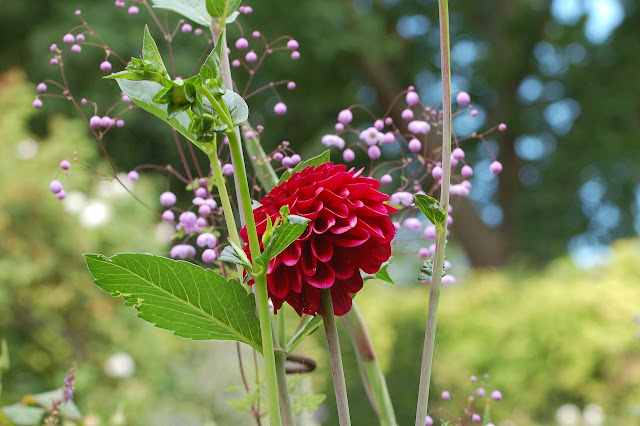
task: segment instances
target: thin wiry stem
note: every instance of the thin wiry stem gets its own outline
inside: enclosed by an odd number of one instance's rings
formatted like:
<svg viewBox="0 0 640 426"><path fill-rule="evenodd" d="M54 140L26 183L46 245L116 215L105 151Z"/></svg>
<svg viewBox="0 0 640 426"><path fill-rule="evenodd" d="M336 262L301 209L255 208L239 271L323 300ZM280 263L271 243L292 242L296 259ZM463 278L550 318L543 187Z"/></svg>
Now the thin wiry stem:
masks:
<svg viewBox="0 0 640 426"><path fill-rule="evenodd" d="M447 221L446 218L442 224L436 224L436 248L432 279L430 287L428 313L423 352L417 408L415 426L424 426L428 410L428 400L433 357L435 342L435 337L439 299L446 241ZM448 212L451 169L451 89L450 56L448 0L439 0L441 56L442 85L443 89L443 121L442 162L443 174L440 203L444 213Z"/></svg>

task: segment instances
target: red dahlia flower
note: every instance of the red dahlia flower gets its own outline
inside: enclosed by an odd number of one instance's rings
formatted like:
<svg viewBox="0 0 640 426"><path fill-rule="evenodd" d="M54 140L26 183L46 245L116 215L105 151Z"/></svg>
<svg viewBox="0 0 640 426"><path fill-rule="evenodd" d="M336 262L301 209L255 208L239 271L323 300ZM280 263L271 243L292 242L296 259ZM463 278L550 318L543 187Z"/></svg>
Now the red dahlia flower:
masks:
<svg viewBox="0 0 640 426"><path fill-rule="evenodd" d="M378 191L381 182L373 178L359 176L362 171L346 170L346 166L328 163L315 167L309 166L302 171L294 173L288 180L277 186L260 201L262 205L253 211L260 237L265 233L268 215L274 223L282 206L289 206L290 213L310 219L307 229L296 241L271 261L267 273L268 292L277 311L286 300L300 315L304 314L316 315L320 308L320 290L330 288L335 315L342 315L350 310L352 303L351 295L361 289L363 285L360 270L371 274L376 273L391 254L391 241L396 231L388 215L397 211L384 203L390 197ZM246 228L242 230L243 239L247 241ZM248 245L244 250L249 254Z"/></svg>

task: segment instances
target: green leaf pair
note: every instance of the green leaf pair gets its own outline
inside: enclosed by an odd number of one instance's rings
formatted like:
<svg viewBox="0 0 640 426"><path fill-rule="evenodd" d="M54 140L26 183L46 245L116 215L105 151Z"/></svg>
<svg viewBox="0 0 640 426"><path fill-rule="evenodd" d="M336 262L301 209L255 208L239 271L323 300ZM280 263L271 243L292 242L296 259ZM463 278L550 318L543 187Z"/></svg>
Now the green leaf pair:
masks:
<svg viewBox="0 0 640 426"><path fill-rule="evenodd" d="M420 273L417 280L424 281L432 281L433 277L433 272L435 255L433 255L424 261L421 267ZM443 276L447 275L443 268L442 275Z"/></svg>
<svg viewBox="0 0 640 426"><path fill-rule="evenodd" d="M211 142L217 133L229 131L229 127L218 114L212 104L201 92L204 88L214 96L217 103L225 106L233 126L237 126L248 120L248 108L242 97L232 91L226 91L221 74L224 33L220 38L200 69L200 74L185 80L171 80L163 62L155 41L150 34L149 29L145 26L141 59L132 58L132 63L124 71L113 74L104 78L116 79L123 92L137 105L168 123L202 150L206 151L203 142Z"/></svg>

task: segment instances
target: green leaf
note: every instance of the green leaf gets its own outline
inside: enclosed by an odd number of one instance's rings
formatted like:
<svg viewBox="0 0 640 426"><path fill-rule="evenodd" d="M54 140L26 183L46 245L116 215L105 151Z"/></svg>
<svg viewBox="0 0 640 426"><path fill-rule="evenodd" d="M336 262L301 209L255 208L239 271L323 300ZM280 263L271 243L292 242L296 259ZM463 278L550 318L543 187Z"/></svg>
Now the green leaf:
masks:
<svg viewBox="0 0 640 426"><path fill-rule="evenodd" d="M204 62L200 70L200 74L202 81L206 83L207 80L216 78L221 75L221 67L223 51L222 52L223 41L226 33L223 31L220 35L214 47Z"/></svg>
<svg viewBox="0 0 640 426"><path fill-rule="evenodd" d="M230 15L240 6L241 0L206 0L206 9L211 16L218 18L226 17Z"/></svg>
<svg viewBox="0 0 640 426"><path fill-rule="evenodd" d="M1 410L5 417L11 422L17 426L36 426L41 425L42 419L46 412L46 410L40 407L26 406L19 403L4 407ZM4 419L0 416L0 420ZM4 425L4 423L0 423L0 424Z"/></svg>
<svg viewBox="0 0 640 426"><path fill-rule="evenodd" d="M131 71L126 69L103 77L105 79L122 79L138 81L147 80L147 79L142 71Z"/></svg>
<svg viewBox="0 0 640 426"><path fill-rule="evenodd" d="M155 8L165 9L170 10L179 14L202 26L209 27L211 23L204 0L152 0L153 6Z"/></svg>
<svg viewBox="0 0 640 426"><path fill-rule="evenodd" d="M230 113L231 118L234 126L238 126L245 122L248 118L249 114L248 106L242 97L236 93L230 90L228 90L222 95L222 99L226 105Z"/></svg>
<svg viewBox="0 0 640 426"><path fill-rule="evenodd" d="M46 411L50 411L52 409L54 400L63 400L63 389L58 389L52 391L26 396L36 401L39 406L43 407ZM82 415L73 401L69 399L66 403L59 405L59 415L64 418L71 420L82 420Z"/></svg>
<svg viewBox="0 0 640 426"><path fill-rule="evenodd" d="M427 195L419 194L414 195L415 204L433 224L437 226L441 226L446 218L446 214L441 207L439 202L435 199Z"/></svg>
<svg viewBox="0 0 640 426"><path fill-rule="evenodd" d="M295 334L288 343L285 350L286 350L287 354L291 353L303 339L313 333L322 323L322 315L317 315L310 318Z"/></svg>
<svg viewBox="0 0 640 426"><path fill-rule="evenodd" d="M232 340L246 343L261 352L260 324L255 313L256 308L253 295L249 295L236 280L228 280L211 270L205 269L191 263L145 254L121 254L108 258L101 255L88 254L84 256L97 285L114 296L124 298L126 306L134 307L140 312L139 317L154 324L158 327L173 331L176 335L197 340L213 339L218 340Z"/></svg>
<svg viewBox="0 0 640 426"><path fill-rule="evenodd" d="M199 76L195 76L185 80L166 81L164 87L157 92L152 98L152 102L167 105L167 119L171 119L181 112L185 111L191 107L196 101L197 95L197 91L201 86L201 80Z"/></svg>
<svg viewBox="0 0 640 426"><path fill-rule="evenodd" d="M328 150L315 157L309 159L300 163L291 171L287 171L283 173L279 180L278 185L282 183L291 177L295 172L299 172L309 166L318 166L322 164L330 162L330 151Z"/></svg>
<svg viewBox="0 0 640 426"><path fill-rule="evenodd" d="M392 285L395 285L395 283L388 273L387 269L390 264L391 258L384 262L378 272L374 274L370 274L362 273L362 277L364 281L371 279L378 279L386 282Z"/></svg>
<svg viewBox="0 0 640 426"><path fill-rule="evenodd" d="M220 255L218 260L239 265L243 267L250 272L252 271L252 267L251 263L249 259L246 255L243 250L239 249L234 243L229 240L230 245L224 248Z"/></svg>
<svg viewBox="0 0 640 426"><path fill-rule="evenodd" d="M310 220L300 216L288 214L288 207L284 206L281 210L282 223L274 227L273 236L268 243L261 255L256 258L256 262L266 268L271 260L283 251L297 239L306 229Z"/></svg>
<svg viewBox="0 0 640 426"><path fill-rule="evenodd" d="M420 273L417 280L424 281L432 281L433 275L433 270L434 264L435 254L429 258L424 261L421 267ZM443 268L442 276L447 275Z"/></svg>
<svg viewBox="0 0 640 426"><path fill-rule="evenodd" d="M211 24L209 15L207 11L205 1L201 0L152 0L153 6L155 8L170 10L183 16L189 19L195 23L209 28ZM227 16L226 23L229 24L234 22L239 14L237 11Z"/></svg>
<svg viewBox="0 0 640 426"><path fill-rule="evenodd" d="M152 98L164 87L156 82L146 81L134 81L118 79L117 82L121 89L136 105L164 121L188 139L192 141L197 147L206 152L204 145L195 141L197 137L188 131L191 119L186 112L179 113L170 119L167 118L167 106L152 101Z"/></svg>
<svg viewBox="0 0 640 426"><path fill-rule="evenodd" d="M155 41L150 34L148 26L145 25L143 41L142 58L145 66L145 70L153 73L157 73L168 78L169 76L166 68L163 62Z"/></svg>

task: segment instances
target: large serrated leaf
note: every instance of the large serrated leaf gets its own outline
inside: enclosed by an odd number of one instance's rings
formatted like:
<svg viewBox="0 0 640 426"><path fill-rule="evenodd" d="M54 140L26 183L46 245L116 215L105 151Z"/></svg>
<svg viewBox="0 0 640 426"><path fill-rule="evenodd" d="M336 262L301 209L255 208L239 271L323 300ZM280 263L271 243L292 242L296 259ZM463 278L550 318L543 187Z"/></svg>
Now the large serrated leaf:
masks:
<svg viewBox="0 0 640 426"><path fill-rule="evenodd" d="M328 150L315 157L309 159L298 164L292 171L288 171L282 174L279 180L278 184L282 183L291 177L293 173L302 171L305 168L309 166L318 166L322 164L330 162L330 151Z"/></svg>
<svg viewBox="0 0 640 426"><path fill-rule="evenodd" d="M442 208L437 200L427 195L417 194L414 196L416 208L417 206L433 224L437 226L441 226L443 224L446 217L446 214Z"/></svg>
<svg viewBox="0 0 640 426"><path fill-rule="evenodd" d="M191 120L186 112L181 112L171 119L167 119L167 105L160 104L152 101L152 99L163 87L161 84L149 81L136 81L117 79L117 82L123 92L137 105L141 108L159 118L174 128L180 133L191 141L202 150L206 152L204 146L200 143L196 142L196 136L191 134L188 130L189 126Z"/></svg>
<svg viewBox="0 0 640 426"><path fill-rule="evenodd" d="M88 254L84 256L97 285L114 296L124 298L126 306L134 307L140 312L139 317L154 324L158 327L173 331L176 335L197 340L232 340L246 343L258 351L262 351L261 344L260 326L255 311L256 307L253 295L249 295L236 280L228 280L211 270L205 269L191 263L145 254L121 254L108 258L101 255Z"/></svg>

